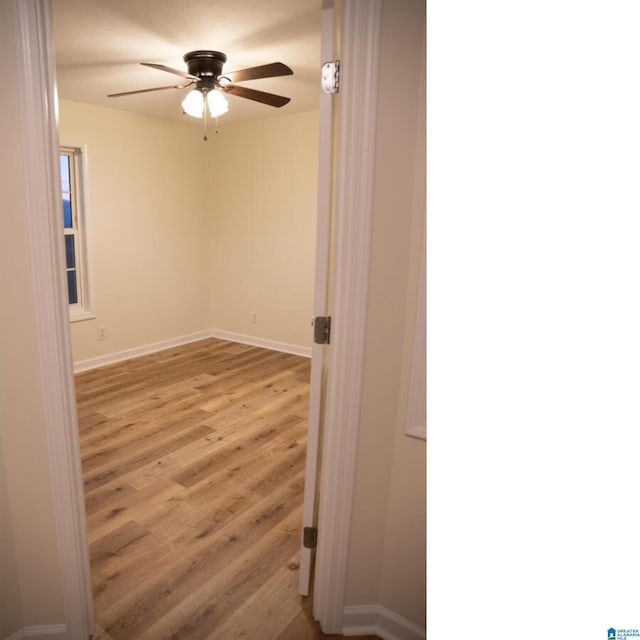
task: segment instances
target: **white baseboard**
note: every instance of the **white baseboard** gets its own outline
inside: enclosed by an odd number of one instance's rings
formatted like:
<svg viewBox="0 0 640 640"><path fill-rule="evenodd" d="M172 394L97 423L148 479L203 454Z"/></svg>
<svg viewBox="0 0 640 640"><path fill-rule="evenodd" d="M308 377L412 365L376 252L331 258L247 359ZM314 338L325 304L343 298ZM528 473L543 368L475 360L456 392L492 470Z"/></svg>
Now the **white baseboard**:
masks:
<svg viewBox="0 0 640 640"><path fill-rule="evenodd" d="M311 357L311 348L298 346L215 329L211 329L183 336L128 349L113 353L74 362L73 367L74 373L86 371L110 364L146 355L212 337L239 343L307 357Z"/></svg>
<svg viewBox="0 0 640 640"><path fill-rule="evenodd" d="M149 354L182 345L212 337L211 331L206 330L200 332L169 339L100 356L80 361L74 362L73 367L74 373L85 371L103 366Z"/></svg>
<svg viewBox="0 0 640 640"><path fill-rule="evenodd" d="M21 629L10 636L5 640L22 640L25 638L37 637L41 640L63 640L66 636L66 625L41 625L39 626L32 626Z"/></svg>
<svg viewBox="0 0 640 640"><path fill-rule="evenodd" d="M371 605L369 606L349 606L344 608L342 633L346 636L371 635L377 635L384 640L426 640L426 630L380 605Z"/></svg>
<svg viewBox="0 0 640 640"><path fill-rule="evenodd" d="M307 357L311 357L311 347L304 347L297 345L293 345L276 341L220 330L212 329L210 333L211 337L213 337L230 341L292 354Z"/></svg>

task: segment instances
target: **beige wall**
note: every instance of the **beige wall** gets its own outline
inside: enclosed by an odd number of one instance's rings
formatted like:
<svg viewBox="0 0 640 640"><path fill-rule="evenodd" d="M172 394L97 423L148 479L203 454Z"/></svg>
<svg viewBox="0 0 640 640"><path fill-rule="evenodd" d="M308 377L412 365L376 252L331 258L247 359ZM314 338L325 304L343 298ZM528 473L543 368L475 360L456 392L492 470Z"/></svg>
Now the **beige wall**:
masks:
<svg viewBox="0 0 640 640"><path fill-rule="evenodd" d="M426 479L425 442L404 434L412 340L415 324L416 294L424 227L424 133L425 107L424 94L425 14L423 0L383 0L374 207L365 364L346 601L347 606L379 604L422 627L425 623L425 483ZM387 91L387 78L393 78L394 91Z"/></svg>
<svg viewBox="0 0 640 640"><path fill-rule="evenodd" d="M310 348L314 273L315 231L317 205L318 113L314 111L266 119L222 129L213 139L209 179L212 202L211 213L211 327L287 344ZM251 323L251 314L257 314L257 323Z"/></svg>
<svg viewBox="0 0 640 640"><path fill-rule="evenodd" d="M59 129L61 143L87 147L86 198L95 319L72 323L73 358L76 362L212 329L303 347L310 347L310 322L313 287L318 125L316 112L273 117L246 125L226 126L221 118L219 134L210 134L208 143L203 142L200 130L185 124L62 100ZM106 340L98 341L98 327L106 327ZM257 323L250 322L252 314L257 314Z"/></svg>
<svg viewBox="0 0 640 640"><path fill-rule="evenodd" d="M0 469L0 607L0 637L6 637L23 626L65 622L61 594L57 542L50 485L50 472L39 378L40 373L37 353L33 288L29 242L27 234L23 147L24 128L20 120L15 91L0 91L0 171L3 199L0 221L0 278L2 297L0 308ZM14 43L12 4L3 1L0 5L0 75L9 86L18 86L17 66Z"/></svg>
<svg viewBox="0 0 640 640"><path fill-rule="evenodd" d="M59 134L62 145L87 145L86 198L90 262L92 269L95 319L71 323L74 362L191 334L208 328L207 209L209 198L206 182L207 148L195 128L161 119L61 100ZM98 327L106 327L106 340L98 341Z"/></svg>

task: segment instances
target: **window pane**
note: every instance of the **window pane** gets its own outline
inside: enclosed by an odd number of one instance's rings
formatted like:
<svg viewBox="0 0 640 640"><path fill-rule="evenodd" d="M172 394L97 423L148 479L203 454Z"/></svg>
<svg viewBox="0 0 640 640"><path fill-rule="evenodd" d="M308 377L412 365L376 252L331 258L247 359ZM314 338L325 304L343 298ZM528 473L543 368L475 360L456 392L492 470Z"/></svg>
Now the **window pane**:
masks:
<svg viewBox="0 0 640 640"><path fill-rule="evenodd" d="M76 272L75 270L67 271L68 288L68 292L69 304L77 304L78 300L77 287Z"/></svg>
<svg viewBox="0 0 640 640"><path fill-rule="evenodd" d="M63 206L63 210L64 228L73 228L72 219L72 213L71 202L68 196L63 196L62 202Z"/></svg>
<svg viewBox="0 0 640 640"><path fill-rule="evenodd" d="M60 164L61 184L61 188L63 192L70 192L70 165L69 156L60 153Z"/></svg>
<svg viewBox="0 0 640 640"><path fill-rule="evenodd" d="M67 278L67 291L68 303L71 310L71 320L80 319L80 314L89 310L82 307L89 298L89 293L83 290L85 283L83 277L84 266L83 261L84 256L79 252L83 242L82 213L82 194L78 191L81 181L79 174L82 168L79 160L81 152L79 148L59 147L60 192L62 201L61 211L64 234L65 263Z"/></svg>
<svg viewBox="0 0 640 640"><path fill-rule="evenodd" d="M67 269L75 269L76 266L75 261L75 246L74 248L75 239L73 235L65 235L65 245L66 261L66 265Z"/></svg>

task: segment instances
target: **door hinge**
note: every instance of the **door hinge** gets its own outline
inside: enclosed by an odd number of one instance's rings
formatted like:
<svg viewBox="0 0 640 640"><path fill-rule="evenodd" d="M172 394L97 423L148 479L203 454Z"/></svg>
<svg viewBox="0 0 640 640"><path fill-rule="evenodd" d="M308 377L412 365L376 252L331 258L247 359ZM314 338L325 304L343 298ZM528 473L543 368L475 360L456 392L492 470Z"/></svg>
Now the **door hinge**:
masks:
<svg viewBox="0 0 640 640"><path fill-rule="evenodd" d="M339 92L339 88L340 82L339 83L340 73L339 75L340 64L339 60L324 62L321 68L321 82L322 92L325 94L334 94Z"/></svg>
<svg viewBox="0 0 640 640"><path fill-rule="evenodd" d="M316 548L317 544L317 537L318 533L316 527L303 527L303 545L305 548L312 549Z"/></svg>
<svg viewBox="0 0 640 640"><path fill-rule="evenodd" d="M320 316L314 318L314 342L317 344L329 344L330 342L331 316Z"/></svg>

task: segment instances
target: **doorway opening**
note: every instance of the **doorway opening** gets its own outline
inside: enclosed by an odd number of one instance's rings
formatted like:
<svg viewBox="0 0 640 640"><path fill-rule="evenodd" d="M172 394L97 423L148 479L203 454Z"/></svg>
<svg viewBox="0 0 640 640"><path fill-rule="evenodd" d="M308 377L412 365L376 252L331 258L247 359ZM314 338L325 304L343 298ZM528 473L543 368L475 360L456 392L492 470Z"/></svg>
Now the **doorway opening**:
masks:
<svg viewBox="0 0 640 640"><path fill-rule="evenodd" d="M149 408L147 403L148 397L143 398L137 397L132 398L119 395L118 390L114 390L109 383L106 386L101 392L97 390L101 384L96 380L92 380L91 373L80 374L78 378L78 392L82 394L84 393L80 388L85 381L85 376L90 382L95 382L93 389L89 384L89 397L94 391L98 394L89 400L89 404L82 407L78 406L80 427L81 433L86 427L88 430L88 439L81 443L83 462L85 469L85 490L88 482L94 493L87 492L87 498L97 510L90 513L88 508L90 545L96 542L98 554L107 554L113 561L108 565L111 569L107 569L105 564L102 568L109 582L102 582L102 586L99 587L103 595L100 601L110 602L109 598L113 598L116 592L118 583L122 586L121 577L115 575L119 571L113 570L113 565L115 561L115 556L110 554L118 554L122 555L127 554L133 550L128 543L123 546L121 551L118 545L121 541L119 535L120 534L119 527L116 527L116 534L112 526L117 525L123 526L122 519L131 514L133 507L120 504L117 500L109 504L109 500L117 498L119 500L123 498L127 488L132 486L138 491L145 489L144 480L127 478L121 476L117 476L117 481L114 480L114 485L105 486L110 483L102 484L102 480L109 479L109 474L114 471L106 468L110 465L105 460L119 457L119 451L126 451L122 456L129 464L133 464L132 459L141 462L140 456L144 456L153 452L155 447L155 454L161 454L163 450L158 450L156 446L157 442L150 443L155 438L147 433L135 433L139 421L135 414L135 409L133 417L125 412L123 413L123 404L131 403L134 405L141 405ZM170 514L174 513L174 507L179 514L183 511L195 517L197 514L192 512L193 506L188 504L185 508L185 500L183 495L182 499L171 494L170 497L172 501L168 506L164 504L163 509L169 509ZM108 633L113 632L117 636L120 632L117 630L124 625L130 629L137 629L139 632L143 621L139 621L135 624L129 620L124 613L119 617L126 622L120 623L120 627L115 627L110 623L106 622L103 632ZM161 388L150 391L151 397L150 404L155 408L158 403L162 406L162 401L161 396L167 391L161 384ZM97 542L97 533L95 538L91 527L95 522L99 522L102 527L101 531L109 536L109 541L103 539L102 544ZM122 535L125 541L129 539L129 534L135 529L139 535L142 530L128 523L131 521L140 527L140 523L134 519L129 519L125 523L129 528L122 531ZM111 442L107 442L107 438L103 438L107 432L113 433L113 424L108 425L112 418L116 418L116 432L115 436ZM166 434L170 432L168 425L162 422L163 418L161 417L152 425L154 429L165 429ZM142 536L140 544L136 546L134 550L143 545L143 540L150 541L152 533L156 537L160 535L154 528L150 534ZM130 380L125 384L120 379L120 384L124 384L126 388L126 392L130 392L135 389L136 383ZM107 331L102 331L100 339L104 339L105 332L108 340L114 334L113 327L107 327ZM210 534L203 534L204 529L195 533L202 536L196 540L202 542L203 547ZM195 435L205 435L198 433L197 429L193 429L189 434L182 434L188 443L191 437L195 437ZM186 490L190 489L189 483L192 481L181 477L179 484ZM89 144L89 154L92 160L98 157L95 151L96 147ZM103 398L105 393L109 397L106 406L99 406L98 397ZM234 541L234 546L236 550L241 546L237 542L240 536L232 533L230 536ZM175 380L171 384L183 385L183 392L189 396L190 391L184 389L185 381ZM294 561L288 563L288 570L290 575L294 575L297 568L293 568ZM290 534L289 538L295 541L298 547L301 537L298 532L296 541L296 535ZM226 353L221 354L224 356L229 356L229 350L233 345L228 341L226 341ZM196 377L199 375L211 375L211 369L202 373L194 373L191 377ZM142 445L142 450L136 452L134 442ZM102 504L106 511L101 511L98 507L103 499L108 501ZM176 590L169 587L165 587L165 591L176 594ZM198 380L195 384L204 384L206 388L207 380ZM263 316L259 314L251 313L252 323L257 315L260 315L261 321ZM111 401L115 402L116 397L121 406L114 407ZM249 437L257 437L260 444L262 435L259 433ZM174 399L170 400L164 399L167 404L180 401ZM65 104L61 110L63 121L65 116ZM201 394L202 388L197 386L194 391ZM169 542L174 545L176 544L176 535ZM307 329L311 334L311 329L308 325L308 319L305 324ZM146 491L151 495L158 495L149 489ZM100 292L96 291L97 296L104 300L104 295L100 296ZM157 251L158 246L157 241L152 249ZM89 424L84 423L84 417L88 417ZM242 346L243 351L250 350L247 346ZM299 189L299 181L295 180L290 180L290 182L296 182ZM168 592L165 599L165 606L167 605L168 599ZM185 225L184 216L182 216L181 224ZM79 325L72 326L72 333ZM194 407L184 408L185 413L186 412ZM88 416L83 415L85 410L89 412ZM109 365L109 370L117 365ZM149 518L147 516L144 523L148 523ZM185 516L185 520L189 523L190 519ZM175 434L176 442L180 437ZM181 196L184 205L184 193ZM111 539L116 535L116 542ZM148 614L147 619L148 621L152 614ZM135 153L131 147L130 147L133 156ZM195 565L200 566L200 564L197 560ZM120 425L117 421L118 417L121 421ZM184 428L187 430L191 429L191 426ZM202 423L196 426L202 428ZM86 473L91 473L88 479ZM160 495L162 495L162 489L159 489ZM193 416L185 418L187 421ZM177 431L181 433L179 425ZM135 326L136 322L129 323ZM227 187L229 182L224 182ZM234 393L235 389L228 392ZM125 423L128 428L123 428ZM155 214L157 217L158 213L156 210ZM107 518L104 522L100 520ZM239 358L241 354L236 354ZM197 417L202 418L202 414ZM103 417L108 419L103 421ZM144 418L139 419L144 422ZM84 449L85 445L89 449ZM164 520L162 524L167 524ZM166 542L161 535L161 539ZM293 444L290 441L288 445ZM231 190L235 193L238 191ZM140 406L136 407L141 410ZM204 411L200 408L200 412ZM175 423L171 426L175 427ZM291 417L287 415L286 418Z"/></svg>
<svg viewBox="0 0 640 640"><path fill-rule="evenodd" d="M33 57L21 61L30 90L22 92L30 122L36 123L51 135L29 135L24 142L26 156L32 160L33 171L26 175L32 198L28 211L34 270L40 279L35 288L39 302L37 311L38 329L38 352L43 372L42 395L50 409L45 425L48 441L57 445L49 446L53 483L56 528L58 532L67 622L74 633L83 633L90 618L90 606L85 597L86 567L81 548L84 536L77 482L79 477L75 456L74 436L67 433L67 425L75 423L75 413L69 403L71 387L68 334L64 329L64 310L51 294L62 290L57 274L59 260L54 230L50 228L54 210L51 187L54 177L52 161L56 152L53 142L55 129L52 112L42 109L42 105L51 104L52 84L51 52L49 46L41 47L41 40L49 44L47 4L34 1L19 13L25 25L22 45ZM359 295L351 305L349 292L361 292L365 270L359 268L360 263L367 265L367 253L356 240L367 236L356 227L345 233L346 243L354 246L358 270L346 264L341 276L344 284L340 300L344 321L351 320L345 335L357 334L334 351L338 365L334 383L338 389L346 375L353 373L356 380L361 365L358 334L362 332L361 322L363 299ZM348 435L346 454L339 437L332 441L331 452L325 456L336 469L347 470L353 465L352 437ZM336 534L348 530L350 500L342 500L328 516L336 526ZM329 556L325 574L343 573L344 553L327 540L325 547ZM357 396L350 400L340 396L336 402L338 417L357 415ZM339 589L329 596L324 612L339 621L342 597ZM346 179L347 184L368 183L369 163L365 167L345 165L341 170L356 169L354 176ZM354 130L358 136L362 113L348 108L348 122L344 129L351 138ZM372 85L366 70L371 70L370 57L362 56L367 62L362 74L355 73L353 92L357 95L363 78L366 86ZM329 482L328 509L332 504L338 489ZM369 42L376 32L372 27L366 40L354 40L354 46ZM371 118L367 118L362 134L369 135ZM345 546L346 538L340 533L338 547ZM45 180L38 180L39 171L45 174ZM345 421L340 419L335 422L338 429ZM36 229L46 229L46 233L37 234ZM345 424L357 425L357 421L351 420ZM359 189L348 190L359 195ZM338 622L329 625L335 628Z"/></svg>

